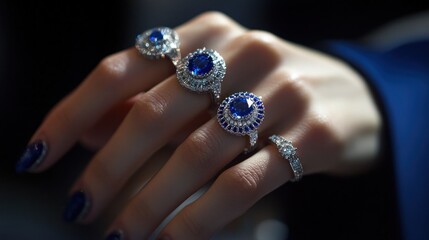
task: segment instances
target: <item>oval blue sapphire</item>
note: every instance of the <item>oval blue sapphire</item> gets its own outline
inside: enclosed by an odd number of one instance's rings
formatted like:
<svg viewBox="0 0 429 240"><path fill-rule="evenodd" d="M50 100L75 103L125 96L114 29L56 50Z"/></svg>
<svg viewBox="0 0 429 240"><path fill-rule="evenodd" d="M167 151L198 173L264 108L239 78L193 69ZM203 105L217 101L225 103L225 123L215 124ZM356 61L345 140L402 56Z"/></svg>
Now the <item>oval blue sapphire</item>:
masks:
<svg viewBox="0 0 429 240"><path fill-rule="evenodd" d="M153 43L155 44L161 42L163 39L163 34L158 30L154 30L149 36L149 40Z"/></svg>
<svg viewBox="0 0 429 240"><path fill-rule="evenodd" d="M189 60L188 67L189 72L193 75L196 76L202 76L208 73L212 70L213 66L213 60L211 56L205 53L194 54Z"/></svg>
<svg viewBox="0 0 429 240"><path fill-rule="evenodd" d="M243 118L250 114L253 110L253 106L254 102L250 99L245 97L238 97L231 102L229 109L231 113L234 118L239 119Z"/></svg>

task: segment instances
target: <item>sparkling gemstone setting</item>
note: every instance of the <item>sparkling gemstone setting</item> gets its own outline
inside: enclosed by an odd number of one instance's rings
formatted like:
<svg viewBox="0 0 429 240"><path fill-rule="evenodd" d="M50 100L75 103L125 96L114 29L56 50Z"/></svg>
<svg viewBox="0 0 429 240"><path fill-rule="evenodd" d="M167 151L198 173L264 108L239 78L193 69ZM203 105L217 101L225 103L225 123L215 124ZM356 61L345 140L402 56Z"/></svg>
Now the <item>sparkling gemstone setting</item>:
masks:
<svg viewBox="0 0 429 240"><path fill-rule="evenodd" d="M220 105L217 112L217 117L218 121L222 128L233 134L241 136L245 135L249 135L256 132L258 127L260 126L263 121L264 117L265 109L263 104L261 98L256 96L252 93L246 92L240 92L231 95L224 100Z"/></svg>
<svg viewBox="0 0 429 240"><path fill-rule="evenodd" d="M169 28L165 27L158 27L146 31L136 37L135 46L140 53L145 56L151 59L156 59L163 58L167 56L172 59L173 63L177 62L180 58L180 43L178 34L173 30Z"/></svg>
<svg viewBox="0 0 429 240"><path fill-rule="evenodd" d="M282 137L277 135L273 135L269 137L269 140L273 142L277 147L279 152L284 159L288 160L293 172L294 176L294 177L291 181L295 182L300 180L303 176L304 170L299 158L296 153L297 149L293 145L291 141L289 141Z"/></svg>
<svg viewBox="0 0 429 240"><path fill-rule="evenodd" d="M204 48L202 49L198 49L180 60L177 65L176 73L179 83L186 88L192 91L200 93L205 92L211 92L213 95L216 101L219 99L221 90L221 82L222 82L226 72L226 65L223 58L214 50Z"/></svg>
<svg viewBox="0 0 429 240"><path fill-rule="evenodd" d="M157 44L161 43L164 38L164 36L161 31L160 31L156 29L154 30L153 30L149 36L150 43L151 42L155 44Z"/></svg>
<svg viewBox="0 0 429 240"><path fill-rule="evenodd" d="M239 97L235 99L230 103L229 110L231 114L235 119L239 119L246 118L254 109L254 103L252 99L249 99L245 97Z"/></svg>
<svg viewBox="0 0 429 240"><path fill-rule="evenodd" d="M188 70L193 76L200 77L204 76L211 72L213 68L213 61L212 57L208 54L204 53L199 53L194 55L189 59L188 66Z"/></svg>

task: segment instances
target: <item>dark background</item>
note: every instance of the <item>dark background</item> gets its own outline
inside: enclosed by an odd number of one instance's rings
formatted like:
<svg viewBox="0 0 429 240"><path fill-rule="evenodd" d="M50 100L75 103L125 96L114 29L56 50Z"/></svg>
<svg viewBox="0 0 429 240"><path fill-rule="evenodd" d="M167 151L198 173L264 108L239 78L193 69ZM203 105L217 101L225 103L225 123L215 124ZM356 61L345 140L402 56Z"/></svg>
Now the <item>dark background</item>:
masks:
<svg viewBox="0 0 429 240"><path fill-rule="evenodd" d="M63 226L60 222L61 210L68 188L79 173L75 169L81 169L89 158L89 154L78 146L52 169L43 174L18 176L14 174L14 165L26 143L49 109L66 94L79 84L100 59L105 56L133 45L135 35L148 27L144 21L130 24L138 12L135 1L113 1L93 4L89 1L57 1L53 3L41 2L1 1L0 7L0 132L2 137L0 143L0 236L4 239L26 239L21 235L15 235L21 228L40 233L44 223L52 224L50 232L57 227L71 234L77 229L86 233L90 240L102 231L91 227L75 227ZM278 214L288 223L292 239L394 239L399 237L398 218L396 214L393 171L387 150L380 166L364 176L340 179L323 176L306 177L300 184L284 186L270 197L285 207ZM395 19L429 9L428 1L299 1L275 1L264 1L265 8L251 21L241 17L239 8L246 9L246 5L230 8L226 5L215 8L228 14L247 27L268 30L288 40L311 46L327 39L359 39L369 32ZM209 3L187 9L187 14L172 15L165 23L172 24L180 23L205 10L213 10ZM44 216L32 217L25 213L29 211L37 212L40 207L42 212L48 210L49 222Z"/></svg>

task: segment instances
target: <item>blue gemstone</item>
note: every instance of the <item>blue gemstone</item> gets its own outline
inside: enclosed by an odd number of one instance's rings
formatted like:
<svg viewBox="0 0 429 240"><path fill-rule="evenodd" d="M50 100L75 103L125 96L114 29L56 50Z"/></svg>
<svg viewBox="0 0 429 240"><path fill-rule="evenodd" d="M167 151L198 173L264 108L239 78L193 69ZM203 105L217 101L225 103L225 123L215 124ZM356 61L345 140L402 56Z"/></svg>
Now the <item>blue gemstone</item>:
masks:
<svg viewBox="0 0 429 240"><path fill-rule="evenodd" d="M163 39L163 35L159 30L155 30L150 34L149 39L150 41L155 44L161 42Z"/></svg>
<svg viewBox="0 0 429 240"><path fill-rule="evenodd" d="M211 71L213 67L213 60L211 56L205 53L199 53L194 55L189 59L188 68L189 71L192 75L197 76L203 76Z"/></svg>
<svg viewBox="0 0 429 240"><path fill-rule="evenodd" d="M254 126L253 125L249 125L249 128L252 130L254 130Z"/></svg>
<svg viewBox="0 0 429 240"><path fill-rule="evenodd" d="M260 119L264 118L263 117L263 115L259 114L258 117Z"/></svg>
<svg viewBox="0 0 429 240"><path fill-rule="evenodd" d="M249 130L249 127L246 126L244 130L246 131L244 132L249 132L250 128Z"/></svg>
<svg viewBox="0 0 429 240"><path fill-rule="evenodd" d="M242 133L243 133L243 128L239 128L239 132Z"/></svg>
<svg viewBox="0 0 429 240"><path fill-rule="evenodd" d="M238 130L237 126L236 128L235 126L233 129L234 132L237 132Z"/></svg>
<svg viewBox="0 0 429 240"><path fill-rule="evenodd" d="M232 101L229 107L229 109L231 113L234 118L239 119L243 118L249 115L253 110L253 106L254 102L250 99L245 97L238 97Z"/></svg>
<svg viewBox="0 0 429 240"><path fill-rule="evenodd" d="M229 125L225 122L221 124L223 125L222 126L225 128Z"/></svg>

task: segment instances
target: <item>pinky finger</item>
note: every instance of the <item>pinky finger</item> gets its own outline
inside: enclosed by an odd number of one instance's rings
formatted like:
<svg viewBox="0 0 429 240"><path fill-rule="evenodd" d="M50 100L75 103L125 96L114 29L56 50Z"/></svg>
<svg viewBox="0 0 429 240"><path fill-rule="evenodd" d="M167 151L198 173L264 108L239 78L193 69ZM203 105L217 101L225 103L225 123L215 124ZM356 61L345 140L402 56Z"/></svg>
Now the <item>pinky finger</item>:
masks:
<svg viewBox="0 0 429 240"><path fill-rule="evenodd" d="M282 159L275 147L270 145L266 147L248 159L228 169L219 176L208 192L195 202L182 210L165 228L160 235L161 239L171 240L190 239L208 239L218 231L233 220L243 214L260 199L292 178L293 174L289 164L286 160Z"/></svg>

